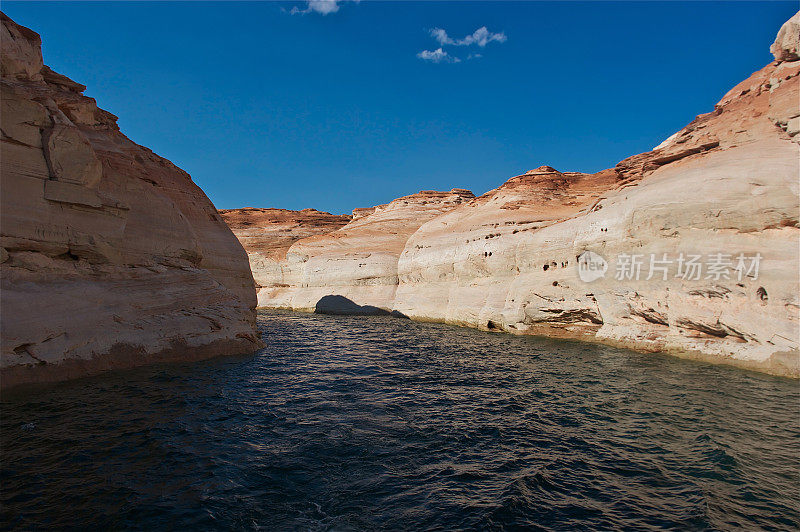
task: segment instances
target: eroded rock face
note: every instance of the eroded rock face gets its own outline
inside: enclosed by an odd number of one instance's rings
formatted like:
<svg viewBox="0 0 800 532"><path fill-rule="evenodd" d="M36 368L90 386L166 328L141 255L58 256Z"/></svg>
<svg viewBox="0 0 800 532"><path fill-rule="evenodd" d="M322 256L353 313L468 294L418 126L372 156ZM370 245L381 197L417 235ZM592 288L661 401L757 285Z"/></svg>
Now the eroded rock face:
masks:
<svg viewBox="0 0 800 532"><path fill-rule="evenodd" d="M27 81L40 81L42 77L43 59L41 49L41 38L36 32L13 23L4 23L11 20L3 14L2 18L4 22L0 28L0 41L3 47L3 51L0 61L0 76L5 79L13 79Z"/></svg>
<svg viewBox="0 0 800 532"><path fill-rule="evenodd" d="M276 209L241 208L243 209L219 210L220 215L235 233L247 252L257 289L264 287L271 287L282 284L282 265L292 244L302 239L335 231L348 223L352 217L344 215L336 215L311 209L296 211Z"/></svg>
<svg viewBox="0 0 800 532"><path fill-rule="evenodd" d="M270 259L278 261L284 259L289 248L293 243L303 238L335 231L350 222L351 217L346 215L335 215L313 209L305 209L298 211L269 208L249 208L218 210L219 214L245 246L249 254L256 253Z"/></svg>
<svg viewBox="0 0 800 532"><path fill-rule="evenodd" d="M466 195L440 206L392 204L354 212L353 222L336 231L296 241L271 271L259 294L259 305L310 310L323 298L346 302L352 310L381 308L415 318L510 332L586 339L651 351L666 351L783 375L800 376L800 302L798 237L800 136L796 15L781 31L772 49L778 59L732 89L716 106L651 151L625 159L612 169L591 175L558 171L546 165L511 179L497 189L473 199ZM696 280L687 270L686 261L698 254L705 269ZM586 275L587 256L605 261L599 274ZM639 279L629 272L625 262L635 255L641 264ZM729 261L725 275L714 275L714 261ZM751 268L758 255L758 272Z"/></svg>
<svg viewBox="0 0 800 532"><path fill-rule="evenodd" d="M204 194L182 170L119 133L115 116L98 108L94 100L82 95L85 87L43 66L39 35L2 15L2 93L0 159L2 190L0 213L0 264L2 328L0 382L5 386L34 381L59 380L114 368L134 366L155 361L205 358L222 354L251 352L261 345L254 326L255 291L245 252Z"/></svg>
<svg viewBox="0 0 800 532"><path fill-rule="evenodd" d="M781 28L778 33L775 41L769 49L777 61L795 61L800 59L800 12L789 19Z"/></svg>

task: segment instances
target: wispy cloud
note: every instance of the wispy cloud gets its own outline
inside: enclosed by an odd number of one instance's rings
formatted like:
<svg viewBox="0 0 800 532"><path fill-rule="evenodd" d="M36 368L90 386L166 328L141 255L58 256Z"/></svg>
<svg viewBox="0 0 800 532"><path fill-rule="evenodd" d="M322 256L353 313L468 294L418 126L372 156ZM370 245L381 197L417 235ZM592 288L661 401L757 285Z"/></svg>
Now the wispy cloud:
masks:
<svg viewBox="0 0 800 532"><path fill-rule="evenodd" d="M441 48L434 50L424 50L416 54L418 58L435 63L457 63L462 60L457 57L452 56Z"/></svg>
<svg viewBox="0 0 800 532"><path fill-rule="evenodd" d="M288 12L294 15L295 14L300 14L302 15L312 13L326 15L337 12L340 8L340 4L346 1L352 1L357 2L360 0L305 0L306 7L301 9L302 8L295 6Z"/></svg>
<svg viewBox="0 0 800 532"><path fill-rule="evenodd" d="M507 39L506 35L502 32L494 33L489 31L486 26L482 26L474 31L473 33L459 39L455 39L449 36L445 30L441 28L434 28L429 31L430 35L437 41L440 46L437 50L424 50L418 53L417 57L426 61L437 63L458 63L462 61L460 57L452 55L442 48L446 46L468 46L475 45L481 48L486 47L488 43L493 42L504 43ZM468 60L477 59L482 57L482 53L469 53L465 59Z"/></svg>
<svg viewBox="0 0 800 532"><path fill-rule="evenodd" d="M434 28L430 30L430 34L435 38L440 45L467 46L475 44L480 47L484 47L490 42L494 41L502 43L506 41L507 37L503 32L495 33L490 32L484 25L473 32L473 33L460 39L452 39L443 28Z"/></svg>

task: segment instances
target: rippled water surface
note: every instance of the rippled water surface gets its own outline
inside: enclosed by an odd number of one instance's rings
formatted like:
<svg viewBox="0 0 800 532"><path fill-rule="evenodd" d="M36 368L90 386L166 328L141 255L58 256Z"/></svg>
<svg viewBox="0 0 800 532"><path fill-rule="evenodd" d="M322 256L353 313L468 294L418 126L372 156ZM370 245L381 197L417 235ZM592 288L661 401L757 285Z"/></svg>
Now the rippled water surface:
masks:
<svg viewBox="0 0 800 532"><path fill-rule="evenodd" d="M352 529L695 529L796 529L800 523L800 392L797 382L728 368L592 345L510 336L384 317L338 317L271 312L258 318L269 347L256 355L119 372L53 386L12 391L3 395L1 423L2 523L6 529L52 527L347 530Z"/></svg>

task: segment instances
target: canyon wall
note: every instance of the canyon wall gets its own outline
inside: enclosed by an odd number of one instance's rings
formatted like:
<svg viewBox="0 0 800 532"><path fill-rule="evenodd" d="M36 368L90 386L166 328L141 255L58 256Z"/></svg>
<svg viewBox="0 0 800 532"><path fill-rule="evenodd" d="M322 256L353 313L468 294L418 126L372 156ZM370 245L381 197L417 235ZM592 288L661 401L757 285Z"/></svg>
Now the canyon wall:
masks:
<svg viewBox="0 0 800 532"><path fill-rule="evenodd" d="M146 148L135 144L120 132L114 115L98 108L94 99L82 95L85 87L43 65L40 35L2 15L1 75L0 218L0 321L2 328L0 378L3 387L28 382L58 380L158 361L200 359L218 355L252 352L262 345L255 328L255 293L246 253L203 192L192 182L188 174Z"/></svg>
<svg viewBox="0 0 800 532"><path fill-rule="evenodd" d="M776 60L733 88L710 113L704 114L649 152L631 157L598 174L565 173L542 165L475 199L465 191L419 193L373 209L358 209L348 225L294 241L265 264L260 258L271 242L260 241L260 251L253 251L241 230L235 230L246 246L259 286L259 306L338 312L393 312L413 318L509 332L582 339L727 363L782 375L800 376L800 306L798 228L800 97L798 90L798 14L781 29L771 50Z"/></svg>
<svg viewBox="0 0 800 532"><path fill-rule="evenodd" d="M449 192L425 191L397 199L388 204L368 209L356 209L349 223L333 231L326 231L333 216L323 212L325 223L321 223L317 211L309 217L304 211L297 212L295 218L305 229L274 233L274 219L285 217L284 211L273 210L274 215L263 209L259 225L261 238L258 244L253 243L250 235L259 231L257 227L240 228L236 222L250 209L223 211L222 216L231 223L248 252L258 288L258 305L264 307L278 307L312 311L377 313L391 308L398 285L398 261L410 237L423 224L473 199L474 195L467 190L455 189ZM316 230L317 234L303 238L303 232ZM337 217L335 223L342 223L342 217Z"/></svg>

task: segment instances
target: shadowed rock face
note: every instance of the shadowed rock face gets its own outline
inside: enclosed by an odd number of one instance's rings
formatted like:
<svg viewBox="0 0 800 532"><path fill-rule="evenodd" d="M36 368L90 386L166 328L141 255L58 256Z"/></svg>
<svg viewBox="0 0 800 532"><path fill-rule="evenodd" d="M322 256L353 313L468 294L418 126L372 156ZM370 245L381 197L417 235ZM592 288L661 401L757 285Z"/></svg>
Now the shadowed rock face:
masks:
<svg viewBox="0 0 800 532"><path fill-rule="evenodd" d="M250 352L262 345L255 331L255 294L245 252L204 194L183 170L120 134L115 116L97 107L94 99L81 95L85 87L43 65L39 35L2 15L2 81L0 164L2 183L0 222L0 260L2 327L0 380L4 386L32 381L55 380L156 361L205 358L217 355Z"/></svg>
<svg viewBox="0 0 800 532"><path fill-rule="evenodd" d="M544 165L512 179L478 198L457 190L427 198L412 196L376 208L354 210L353 221L335 231L295 241L269 271L254 269L260 280L259 306L312 310L324 296L340 296L355 305L397 311L412 318L518 333L578 338L649 350L659 350L786 375L800 376L800 318L798 195L800 107L797 15L783 27L771 49L777 59L726 93L713 111L699 117L651 151L623 160L615 168L594 174L562 172ZM676 277L679 256L700 255L706 264L712 255L723 254L732 262L728 277L701 276L698 280ZM608 260L606 276L589 282L580 279L577 260L589 251ZM620 254L639 255L644 264L640 279L615 279ZM761 257L758 274L735 271L737 255ZM648 271L650 256L662 259L665 252L672 261L668 275Z"/></svg>

